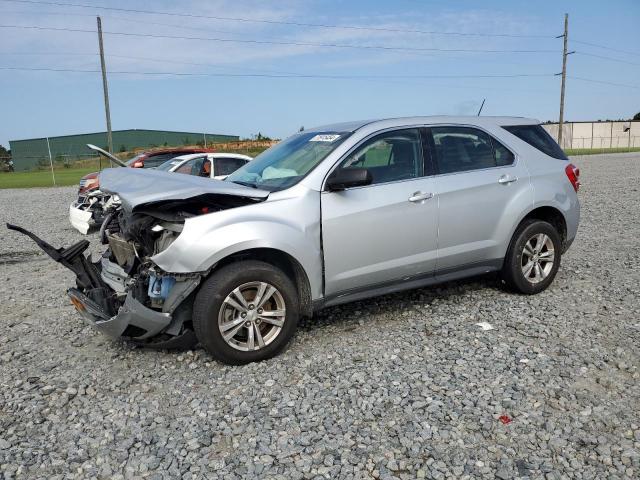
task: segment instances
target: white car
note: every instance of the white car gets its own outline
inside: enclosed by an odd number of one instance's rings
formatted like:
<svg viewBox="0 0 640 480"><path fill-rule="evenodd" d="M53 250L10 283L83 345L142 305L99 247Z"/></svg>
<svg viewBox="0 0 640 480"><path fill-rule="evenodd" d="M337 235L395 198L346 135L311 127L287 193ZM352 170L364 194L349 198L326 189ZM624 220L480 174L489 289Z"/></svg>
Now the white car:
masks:
<svg viewBox="0 0 640 480"><path fill-rule="evenodd" d="M219 153L194 153L179 156L167 161L155 168L157 170L213 178L221 180L249 162L253 158L248 156L239 154Z"/></svg>
<svg viewBox="0 0 640 480"><path fill-rule="evenodd" d="M240 154L224 153L197 153L178 156L169 160L154 168L150 168L147 170L160 170L222 180L242 166L251 161L252 157ZM86 235L92 225L100 225L104 219L104 214L118 199L104 193L99 188L78 197L77 201L70 205L69 210L70 223L81 233Z"/></svg>

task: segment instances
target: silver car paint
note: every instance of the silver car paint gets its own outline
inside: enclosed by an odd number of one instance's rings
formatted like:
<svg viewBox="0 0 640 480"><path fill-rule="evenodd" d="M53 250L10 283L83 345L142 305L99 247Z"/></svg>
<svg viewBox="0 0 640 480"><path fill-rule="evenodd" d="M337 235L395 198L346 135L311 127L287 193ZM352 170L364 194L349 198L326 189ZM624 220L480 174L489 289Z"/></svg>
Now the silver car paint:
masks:
<svg viewBox="0 0 640 480"><path fill-rule="evenodd" d="M436 178L438 206L438 251L437 270L445 270L461 266L501 259L505 256L508 245L505 239L510 238L515 228L513 219L518 217L522 212L530 212L534 204L534 193L528 169L524 160L504 137L504 129L487 128L487 126L462 125L472 127L482 130L498 139L504 145L511 150L515 158L512 165L439 175ZM441 126L445 124L434 124L433 126Z"/></svg>
<svg viewBox="0 0 640 480"><path fill-rule="evenodd" d="M380 283L393 279L434 273L437 259L437 201L432 198L410 203L409 196L436 191L435 181L431 176L414 179L349 189L341 192L323 192L321 196L322 208L322 226L325 268L325 294L330 295L338 292Z"/></svg>
<svg viewBox="0 0 640 480"><path fill-rule="evenodd" d="M311 287L312 298L322 298L322 257L320 243L320 193L299 184L284 191L271 193L267 201L186 219L181 235L166 249L150 259L165 271L174 273L205 272L225 257L241 251L259 248L268 248L283 251L298 261L306 273Z"/></svg>
<svg viewBox="0 0 640 480"><path fill-rule="evenodd" d="M127 210L132 210L138 205L173 199L186 199L205 194L233 195L261 200L269 197L269 192L219 180L187 175L180 175L151 169L115 168L109 168L102 171L99 176L101 191L108 193L117 194L123 207Z"/></svg>
<svg viewBox="0 0 640 480"><path fill-rule="evenodd" d="M508 125L539 124L536 120L513 117L413 117L327 126L310 131L341 131L354 128L353 134L297 185L284 191L271 193L264 202L192 218L185 222L184 230L172 245L151 259L166 272L204 272L229 255L252 248L271 248L286 252L301 264L308 277L313 301L354 288L456 268L475 263L503 258L512 236L522 218L538 206L551 206L561 211L566 219L568 240L575 238L579 217L578 198L563 171L568 162L550 158L500 127ZM513 151L517 158L514 165L357 188L341 192L322 192L326 177L345 156L367 138L384 130L437 125L469 126L485 130ZM422 204L409 204L408 199L415 191L432 191L433 197ZM518 177L516 182L501 185L497 180L506 173ZM420 208L426 213L422 223L413 214ZM391 252L394 245L401 245L401 251ZM366 205L368 198L380 208ZM393 200L390 205L384 200L388 194ZM355 215L360 210L363 217Z"/></svg>

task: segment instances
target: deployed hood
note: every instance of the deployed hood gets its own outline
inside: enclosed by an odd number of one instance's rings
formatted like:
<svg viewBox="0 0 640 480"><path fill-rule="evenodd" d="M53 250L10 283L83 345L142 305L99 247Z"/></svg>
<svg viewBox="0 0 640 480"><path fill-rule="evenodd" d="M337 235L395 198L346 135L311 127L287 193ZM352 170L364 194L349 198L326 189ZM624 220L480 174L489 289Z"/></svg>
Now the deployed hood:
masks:
<svg viewBox="0 0 640 480"><path fill-rule="evenodd" d="M229 182L183 174L172 173L149 169L115 168L108 168L101 172L99 178L101 191L119 196L123 208L130 211L140 205L169 200L183 200L204 195L224 195L261 200L266 199L270 192Z"/></svg>

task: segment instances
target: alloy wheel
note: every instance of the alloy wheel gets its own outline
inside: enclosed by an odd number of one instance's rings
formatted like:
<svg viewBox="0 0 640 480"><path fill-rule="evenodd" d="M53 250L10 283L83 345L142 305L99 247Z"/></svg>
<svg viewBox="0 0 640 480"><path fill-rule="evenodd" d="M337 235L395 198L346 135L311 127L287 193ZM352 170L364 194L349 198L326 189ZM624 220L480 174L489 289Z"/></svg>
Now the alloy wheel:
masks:
<svg viewBox="0 0 640 480"><path fill-rule="evenodd" d="M274 341L281 331L286 317L286 305L283 297L277 288L266 282L256 281L240 285L227 295L220 309L218 317L218 327L223 338L229 346L242 351L253 351L262 349Z"/></svg>
<svg viewBox="0 0 640 480"><path fill-rule="evenodd" d="M553 243L550 237L543 233L538 233L531 237L525 244L523 250L521 269L526 280L533 284L536 284L545 280L552 271L555 261L555 252Z"/></svg>

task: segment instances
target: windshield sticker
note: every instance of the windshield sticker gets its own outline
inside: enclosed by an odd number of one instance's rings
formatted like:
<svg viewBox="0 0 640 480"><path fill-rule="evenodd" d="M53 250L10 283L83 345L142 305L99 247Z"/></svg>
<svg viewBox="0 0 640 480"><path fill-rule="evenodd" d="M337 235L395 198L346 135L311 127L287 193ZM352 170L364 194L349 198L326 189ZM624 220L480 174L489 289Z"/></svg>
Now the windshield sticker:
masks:
<svg viewBox="0 0 640 480"><path fill-rule="evenodd" d="M310 139L309 141L312 142L332 142L339 138L341 136L338 134L318 134Z"/></svg>

